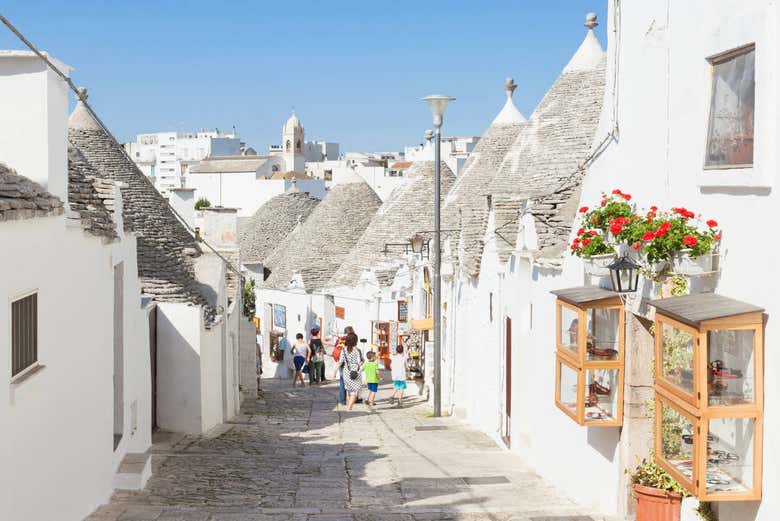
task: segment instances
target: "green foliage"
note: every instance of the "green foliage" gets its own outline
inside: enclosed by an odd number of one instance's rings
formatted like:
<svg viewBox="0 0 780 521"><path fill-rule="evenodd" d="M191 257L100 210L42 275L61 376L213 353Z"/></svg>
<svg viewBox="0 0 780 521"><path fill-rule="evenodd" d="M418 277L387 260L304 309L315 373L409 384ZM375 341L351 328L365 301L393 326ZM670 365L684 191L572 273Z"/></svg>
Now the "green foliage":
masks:
<svg viewBox="0 0 780 521"><path fill-rule="evenodd" d="M697 516L704 521L718 521L718 517L714 510L713 504L709 502L701 502L695 512L696 512Z"/></svg>
<svg viewBox="0 0 780 521"><path fill-rule="evenodd" d="M256 312L255 289L255 279L250 277L245 282L243 289L243 315L248 318L253 318Z"/></svg>
<svg viewBox="0 0 780 521"><path fill-rule="evenodd" d="M572 254L581 257L591 257L597 255L607 254L615 252L614 247L606 243L605 235L600 235L596 230L583 230L581 236L575 239L575 241L572 245Z"/></svg>
<svg viewBox="0 0 780 521"><path fill-rule="evenodd" d="M196 202L194 206L194 209L199 211L205 208L211 207L211 204L209 200L205 197L200 197Z"/></svg>
<svg viewBox="0 0 780 521"><path fill-rule="evenodd" d="M689 495L676 480L652 460L643 459L631 475L631 480L633 484L646 486L670 492L678 493L684 495Z"/></svg>
<svg viewBox="0 0 780 521"><path fill-rule="evenodd" d="M678 274L671 277L671 288L670 292L672 296L682 296L688 294L688 282L686 277L682 275Z"/></svg>

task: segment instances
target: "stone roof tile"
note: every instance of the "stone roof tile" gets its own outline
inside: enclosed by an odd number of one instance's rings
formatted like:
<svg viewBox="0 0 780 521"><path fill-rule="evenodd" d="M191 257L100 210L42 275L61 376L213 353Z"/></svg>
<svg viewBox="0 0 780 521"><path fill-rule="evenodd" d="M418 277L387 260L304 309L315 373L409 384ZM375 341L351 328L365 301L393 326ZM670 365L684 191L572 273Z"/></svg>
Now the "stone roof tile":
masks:
<svg viewBox="0 0 780 521"><path fill-rule="evenodd" d="M72 146L68 147L68 173L69 177L68 190L68 207L79 216L82 227L90 234L108 239L113 239L118 237L113 216L115 205L115 196L118 186L113 180L100 178L97 171L87 160L80 151Z"/></svg>
<svg viewBox="0 0 780 521"><path fill-rule="evenodd" d="M352 287L356 286L363 271L368 269L372 270L382 285L390 285L397 271L406 261L405 249L398 247L393 247L384 252L386 243L402 243L418 233L433 230L434 182L434 161L416 161L407 172L405 182L394 190L377 212L351 252L329 283L329 287ZM455 176L446 164L442 162L441 175L441 193L443 199L455 181Z"/></svg>
<svg viewBox="0 0 780 521"><path fill-rule="evenodd" d="M266 259L266 265L271 269L271 274L265 282L266 287L285 290L296 275L300 275L307 291L315 291L324 288L345 260L381 205L381 200L365 181L355 175L357 179L351 182L334 185L323 200L316 207L305 222L286 237Z"/></svg>
<svg viewBox="0 0 780 521"><path fill-rule="evenodd" d="M301 223L305 222L320 200L296 189L276 196L266 202L257 210L253 216L241 222L239 226L239 238L241 263L263 263L267 256L271 254L275 247L280 243Z"/></svg>
<svg viewBox="0 0 780 521"><path fill-rule="evenodd" d="M135 233L137 238L138 268L143 293L161 301L189 303L199 305L208 304L195 277L193 267L193 257L200 255L200 248L194 238L175 216L164 198L159 194L150 181L125 154L122 146L101 128L84 105L79 101L69 120L69 139L72 146L76 147L103 178L124 183L128 187L123 189L123 217L125 228Z"/></svg>
<svg viewBox="0 0 780 521"><path fill-rule="evenodd" d="M59 198L51 194L40 185L23 176L17 174L15 170L0 162L0 221L18 220L55 215L61 215L63 211L63 203Z"/></svg>

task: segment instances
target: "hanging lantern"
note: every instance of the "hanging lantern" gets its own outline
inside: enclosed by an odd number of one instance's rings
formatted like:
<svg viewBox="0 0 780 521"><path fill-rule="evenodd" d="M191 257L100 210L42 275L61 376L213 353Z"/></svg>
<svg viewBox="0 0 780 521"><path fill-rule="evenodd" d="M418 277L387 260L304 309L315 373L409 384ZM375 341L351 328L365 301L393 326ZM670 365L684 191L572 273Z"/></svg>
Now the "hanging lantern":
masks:
<svg viewBox="0 0 780 521"><path fill-rule="evenodd" d="M418 254L422 254L425 242L424 237L420 234L415 234L410 240L411 250L412 248L413 253Z"/></svg>
<svg viewBox="0 0 780 521"><path fill-rule="evenodd" d="M615 292L622 293L635 292L637 289L640 265L628 258L628 256L624 256L608 266L610 273L612 287Z"/></svg>

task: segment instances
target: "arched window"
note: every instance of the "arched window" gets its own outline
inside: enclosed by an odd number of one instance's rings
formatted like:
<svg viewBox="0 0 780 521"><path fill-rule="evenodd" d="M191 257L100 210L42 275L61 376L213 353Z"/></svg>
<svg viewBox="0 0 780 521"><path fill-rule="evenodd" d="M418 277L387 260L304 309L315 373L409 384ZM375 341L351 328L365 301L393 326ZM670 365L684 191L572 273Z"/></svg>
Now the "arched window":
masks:
<svg viewBox="0 0 780 521"><path fill-rule="evenodd" d="M291 142L292 141L288 140L286 142L286 151L288 151L288 153L291 149Z"/></svg>
<svg viewBox="0 0 780 521"><path fill-rule="evenodd" d="M276 173L277 172L279 171L279 165L275 164L272 167L272 172Z"/></svg>
<svg viewBox="0 0 780 521"><path fill-rule="evenodd" d="M299 140L297 140L296 145L296 150L300 152L301 150L301 141Z"/></svg>

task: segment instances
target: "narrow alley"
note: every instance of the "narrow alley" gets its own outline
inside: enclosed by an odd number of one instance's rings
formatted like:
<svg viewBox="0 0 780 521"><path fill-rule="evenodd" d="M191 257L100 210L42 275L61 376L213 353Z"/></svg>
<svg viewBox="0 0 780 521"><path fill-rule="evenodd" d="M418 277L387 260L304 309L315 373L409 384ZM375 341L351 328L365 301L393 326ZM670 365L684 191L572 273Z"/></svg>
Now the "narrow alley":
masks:
<svg viewBox="0 0 780 521"><path fill-rule="evenodd" d="M264 381L260 398L246 404L239 418L201 437L157 436L153 452L154 475L143 492L117 492L110 503L87 518L91 521L202 521L429 520L596 521L527 468L518 457L496 446L489 438L451 418L432 419L425 404L415 397L401 410L387 403L390 385L380 390L380 402L372 412L359 403L352 412L334 407L337 386L292 389L288 381Z"/></svg>

